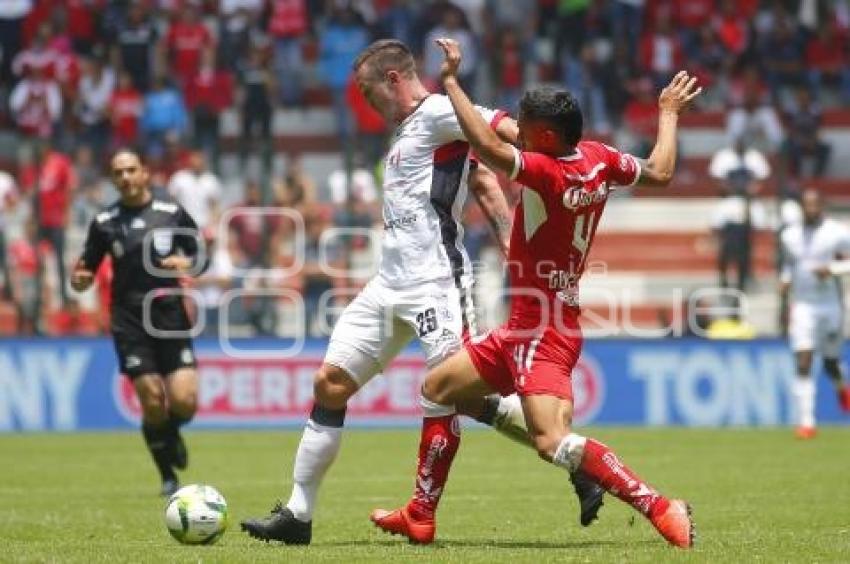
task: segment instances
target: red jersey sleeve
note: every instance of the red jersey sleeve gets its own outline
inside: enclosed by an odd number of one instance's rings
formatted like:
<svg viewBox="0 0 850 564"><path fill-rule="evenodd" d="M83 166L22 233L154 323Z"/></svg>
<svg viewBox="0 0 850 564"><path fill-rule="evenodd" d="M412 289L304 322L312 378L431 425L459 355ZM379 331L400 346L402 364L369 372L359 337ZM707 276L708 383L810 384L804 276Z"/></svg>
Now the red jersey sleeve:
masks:
<svg viewBox="0 0 850 564"><path fill-rule="evenodd" d="M510 176L511 180L515 180L521 184L542 193L552 192L562 185L562 173L556 159L540 153L521 151L515 148L515 157L514 168Z"/></svg>
<svg viewBox="0 0 850 564"><path fill-rule="evenodd" d="M641 169L639 161L632 155L627 153L623 153L612 147L604 145L607 154L608 176L609 185L613 187L620 186L633 186L640 179Z"/></svg>

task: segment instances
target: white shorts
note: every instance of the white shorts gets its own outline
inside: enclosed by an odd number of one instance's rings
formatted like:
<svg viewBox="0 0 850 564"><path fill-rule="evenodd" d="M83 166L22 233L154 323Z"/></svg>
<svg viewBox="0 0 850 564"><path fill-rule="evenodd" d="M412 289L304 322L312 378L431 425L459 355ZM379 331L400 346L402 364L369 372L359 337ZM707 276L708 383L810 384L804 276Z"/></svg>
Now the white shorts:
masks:
<svg viewBox="0 0 850 564"><path fill-rule="evenodd" d="M802 351L814 351L829 359L839 358L843 339L843 305L839 303L831 304L814 304L797 302L791 305L789 324L789 335L792 348L795 352Z"/></svg>
<svg viewBox="0 0 850 564"><path fill-rule="evenodd" d="M324 362L342 368L362 387L377 374L414 339L418 338L429 368L438 364L460 349L467 335L475 334L474 311L470 289L459 289L453 280L438 280L403 289L394 289L375 276L343 311L333 330Z"/></svg>

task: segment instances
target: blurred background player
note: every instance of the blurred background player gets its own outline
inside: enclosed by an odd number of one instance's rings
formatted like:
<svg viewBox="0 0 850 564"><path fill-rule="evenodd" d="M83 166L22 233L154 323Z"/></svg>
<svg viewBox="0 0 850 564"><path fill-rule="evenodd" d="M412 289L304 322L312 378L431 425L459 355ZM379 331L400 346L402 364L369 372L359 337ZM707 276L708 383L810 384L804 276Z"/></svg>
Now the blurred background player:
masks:
<svg viewBox="0 0 850 564"><path fill-rule="evenodd" d="M113 262L111 329L122 372L132 381L142 408L142 434L162 479L161 495L169 496L180 487L174 468L184 470L188 463L188 452L179 431L180 426L190 421L195 414L198 388L195 359L190 334L191 326L180 292L179 277L191 272L195 275L204 266L197 242L197 226L184 209L174 202L155 199L151 194L149 173L136 152L121 149L111 160L112 179L120 194L120 200L95 216L90 225L83 252L72 273L71 284L78 293L88 289L102 260L109 253Z"/></svg>
<svg viewBox="0 0 850 564"><path fill-rule="evenodd" d="M784 261L780 289L784 303L790 304L783 316L796 360L797 376L792 388L797 410L797 438L806 439L815 437L815 382L812 376L812 366L815 353L822 355L825 370L835 388L842 411L850 412L850 387L844 381L840 360L843 337L844 310L843 289L837 275L848 273L846 258L850 258L850 232L845 226L825 216L822 198L816 190L808 189L802 194L803 222L784 229L781 237Z"/></svg>
<svg viewBox="0 0 850 564"><path fill-rule="evenodd" d="M573 403L572 374L584 344L579 323L579 283L598 224L612 189L634 185L667 186L675 170L678 116L701 91L685 71L679 72L659 96L659 125L656 143L649 158L643 161L598 142L582 141L583 116L574 97L569 92L543 88L527 91L520 102L518 141L523 151L499 139L489 128L461 88L457 75L461 57L460 46L452 39L438 39L446 57L442 69L443 82L464 134L477 155L492 167L506 172L525 187L514 219L509 256L511 287L518 292L512 295L509 321L483 338L473 338L465 348L429 372L422 389L423 423L414 495L407 505L396 511L374 510L370 520L387 532L401 534L418 543L432 543L436 531L435 513L460 441L455 406L497 392L502 395L519 394L528 430L540 458L573 473L580 470L590 479L643 514L669 543L685 549L693 545L693 525L686 502L667 498L638 478L605 444L572 432Z"/></svg>
<svg viewBox="0 0 850 564"><path fill-rule="evenodd" d="M490 218L502 247L506 250L510 219L505 199L493 174L482 166L470 172L469 149L447 96L429 94L417 75L415 59L403 42L383 39L366 48L354 63L355 77L364 97L387 121L398 125L385 163L383 217L385 226L379 272L343 312L333 331L323 364L314 379L314 404L296 453L293 490L287 505L278 504L267 518L243 520L242 528L255 538L294 544L310 544L313 514L320 483L339 451L348 401L415 338L419 339L429 367L433 367L461 348L464 337L477 334L471 296L472 268L462 244L463 229L458 214L469 183ZM491 425L508 418L505 406L485 410L483 397L460 411ZM496 132L507 139L516 140L516 124L501 112L477 108ZM601 503L601 494L590 488L593 516Z"/></svg>

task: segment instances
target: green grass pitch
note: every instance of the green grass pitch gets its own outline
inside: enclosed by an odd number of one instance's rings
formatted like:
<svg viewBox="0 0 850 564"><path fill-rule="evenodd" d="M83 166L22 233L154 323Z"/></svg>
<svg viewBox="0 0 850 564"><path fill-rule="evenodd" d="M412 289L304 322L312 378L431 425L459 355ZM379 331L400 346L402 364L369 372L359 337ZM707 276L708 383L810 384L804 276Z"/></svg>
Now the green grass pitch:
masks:
<svg viewBox="0 0 850 564"><path fill-rule="evenodd" d="M180 546L168 535L162 520L163 501L155 495L159 485L138 433L0 436L0 562L462 562L650 562L673 561L730 562L850 562L850 428L826 428L814 442L795 442L789 430L602 429L587 432L610 444L644 479L669 494L687 498L693 504L698 528L697 547L689 553L667 547L640 515L608 496L599 521L586 530L578 527L576 502L564 473L538 460L532 452L484 430L467 430L439 516L438 542L428 547L414 546L374 529L366 518L373 506L396 507L410 494L418 433L414 431L349 431L340 455L326 480L314 526L314 544L307 549L255 542L239 531L238 520L267 512L275 498L288 494L291 464L299 432L187 432L192 467L183 476L184 483L203 482L217 486L228 500L232 525L218 545L207 547Z"/></svg>

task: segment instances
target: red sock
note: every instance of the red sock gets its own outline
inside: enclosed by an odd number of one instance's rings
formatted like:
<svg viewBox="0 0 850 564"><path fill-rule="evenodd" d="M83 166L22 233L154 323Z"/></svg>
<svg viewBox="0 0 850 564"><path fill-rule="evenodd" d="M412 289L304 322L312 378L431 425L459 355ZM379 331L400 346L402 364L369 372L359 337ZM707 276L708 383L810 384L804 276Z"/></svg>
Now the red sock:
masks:
<svg viewBox="0 0 850 564"><path fill-rule="evenodd" d="M629 504L650 519L666 510L669 505L668 501L656 491L647 485L630 469L621 462L613 451L603 444L587 437L581 464L581 469L608 492Z"/></svg>
<svg viewBox="0 0 850 564"><path fill-rule="evenodd" d="M414 495L407 507L412 517L417 520L428 520L433 519L451 467L452 462L460 444L460 430L457 415L438 417L425 417L423 422Z"/></svg>

